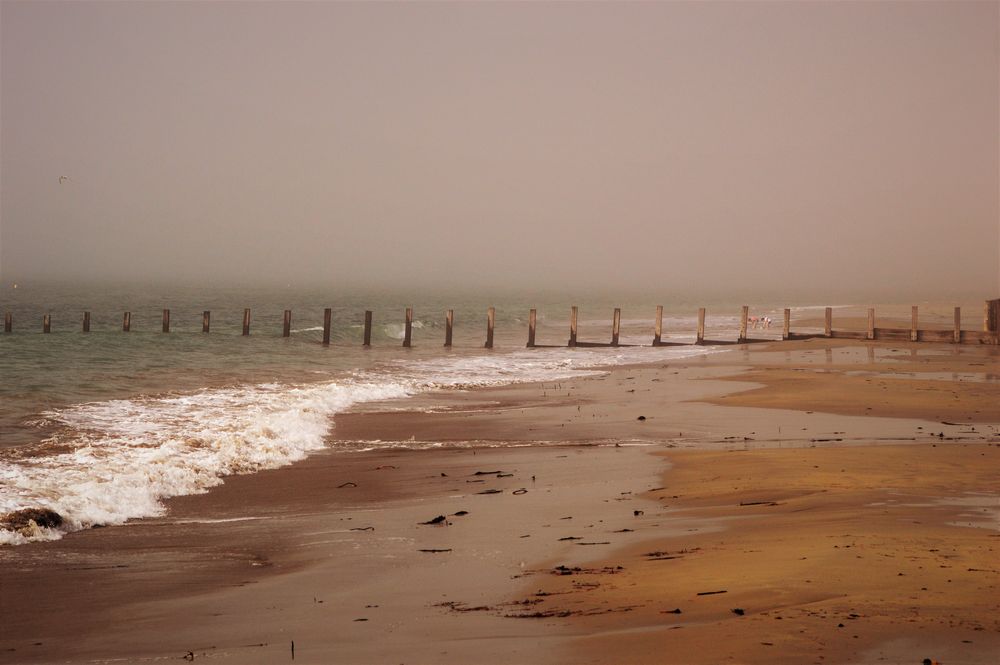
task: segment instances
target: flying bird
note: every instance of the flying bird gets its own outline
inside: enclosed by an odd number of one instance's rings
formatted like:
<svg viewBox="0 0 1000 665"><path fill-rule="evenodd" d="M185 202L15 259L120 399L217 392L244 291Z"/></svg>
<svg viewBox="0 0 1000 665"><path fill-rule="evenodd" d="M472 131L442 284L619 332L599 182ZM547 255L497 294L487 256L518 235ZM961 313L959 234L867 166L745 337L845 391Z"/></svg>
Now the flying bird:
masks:
<svg viewBox="0 0 1000 665"><path fill-rule="evenodd" d="M71 180L69 176L61 175L59 178L59 184L61 185L65 181L69 181Z"/></svg>

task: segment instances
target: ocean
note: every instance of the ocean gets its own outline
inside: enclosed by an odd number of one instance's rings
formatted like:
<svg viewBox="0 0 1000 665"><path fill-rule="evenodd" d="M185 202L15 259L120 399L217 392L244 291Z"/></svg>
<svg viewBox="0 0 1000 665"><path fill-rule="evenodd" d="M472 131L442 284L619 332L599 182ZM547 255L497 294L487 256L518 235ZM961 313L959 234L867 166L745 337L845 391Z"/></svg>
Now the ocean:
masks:
<svg viewBox="0 0 1000 665"><path fill-rule="evenodd" d="M651 347L656 303L517 296L407 296L389 293L345 294L332 290L189 287L110 287L23 284L3 287L0 310L13 314L13 333L0 335L0 517L25 508L47 508L62 515L59 528L0 529L0 545L59 538L66 532L163 514L165 498L207 491L232 474L246 474L290 464L328 446L349 451L378 446L378 442L338 442L331 416L359 404L437 390L563 379L598 371L601 366L670 360L718 351L715 347L681 346ZM698 304L664 304L664 342L693 342ZM708 308L706 338L735 339L739 323L739 304L700 303ZM567 348L570 305L579 306L579 341L609 342L613 307L622 307L620 348ZM772 329L755 331L755 337L780 337L783 304L751 307L751 314L773 318ZM401 348L405 307L414 307L412 348ZM537 348L526 349L528 311L538 308ZM494 349L484 349L488 306L497 308ZM443 348L446 309L456 312L453 347ZM371 348L362 347L364 310L374 311ZM331 345L322 346L323 308L332 307ZM283 310L292 309L291 337L282 338ZM251 308L250 336L242 336L243 308ZM161 332L161 311L170 308L170 333ZM211 310L211 333L201 333L203 310ZM821 315L822 305L797 308L800 315ZM91 311L91 332L81 332L83 311ZM131 311L131 332L121 331L124 311ZM42 315L51 315L51 334L42 334Z"/></svg>

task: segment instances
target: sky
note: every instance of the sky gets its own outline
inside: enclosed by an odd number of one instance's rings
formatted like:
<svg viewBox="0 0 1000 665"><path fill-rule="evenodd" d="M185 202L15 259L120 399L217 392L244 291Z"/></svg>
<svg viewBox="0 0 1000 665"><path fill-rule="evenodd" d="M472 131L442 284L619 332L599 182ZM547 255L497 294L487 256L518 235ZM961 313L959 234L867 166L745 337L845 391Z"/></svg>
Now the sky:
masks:
<svg viewBox="0 0 1000 665"><path fill-rule="evenodd" d="M0 2L0 6L0 280L119 280L243 284L353 284L386 288L551 289L759 291L889 297L1000 296L1000 2L650 2L642 3Z"/></svg>

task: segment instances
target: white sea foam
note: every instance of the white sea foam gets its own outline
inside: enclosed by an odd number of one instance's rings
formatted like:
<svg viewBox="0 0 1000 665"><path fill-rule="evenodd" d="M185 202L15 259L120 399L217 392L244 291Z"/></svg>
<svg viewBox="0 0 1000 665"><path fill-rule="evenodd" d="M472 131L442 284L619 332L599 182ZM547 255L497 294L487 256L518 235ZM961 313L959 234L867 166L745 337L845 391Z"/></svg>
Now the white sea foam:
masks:
<svg viewBox="0 0 1000 665"><path fill-rule="evenodd" d="M428 390L553 380L595 373L594 367L678 358L710 352L704 348L549 349L392 362L376 370L357 372L333 381L301 384L264 384L140 398L87 403L47 412L42 416L60 432L28 455L0 460L0 515L32 506L56 510L66 520L60 529L29 528L18 531L0 530L0 545L59 538L63 533L101 524L120 524L129 519L162 515L164 498L205 492L228 476L285 466L324 446L332 415L362 402L401 398Z"/></svg>
<svg viewBox="0 0 1000 665"><path fill-rule="evenodd" d="M383 330L386 336L390 338L402 340L405 336L405 324L401 323L392 323L383 326ZM417 320L413 320L411 326L414 329L421 329L425 327L424 322Z"/></svg>

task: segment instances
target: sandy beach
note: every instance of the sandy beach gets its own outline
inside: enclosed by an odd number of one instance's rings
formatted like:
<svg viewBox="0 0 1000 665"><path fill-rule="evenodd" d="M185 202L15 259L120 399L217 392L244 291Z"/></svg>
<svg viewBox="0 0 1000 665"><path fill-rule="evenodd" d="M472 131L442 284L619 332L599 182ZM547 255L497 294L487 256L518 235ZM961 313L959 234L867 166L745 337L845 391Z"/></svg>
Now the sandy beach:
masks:
<svg viewBox="0 0 1000 665"><path fill-rule="evenodd" d="M895 1L66 1L0 1L0 665L583 665L1000 665L1000 0Z"/></svg>
<svg viewBox="0 0 1000 665"><path fill-rule="evenodd" d="M61 540L0 549L0 661L12 663L142 662L183 659L251 663L716 663L993 663L1000 652L1000 496L1000 356L996 347L814 340L741 346L678 362L613 368L599 375L554 383L428 394L337 415L330 449L284 469L233 478L207 494L170 499L165 516L71 534Z"/></svg>

